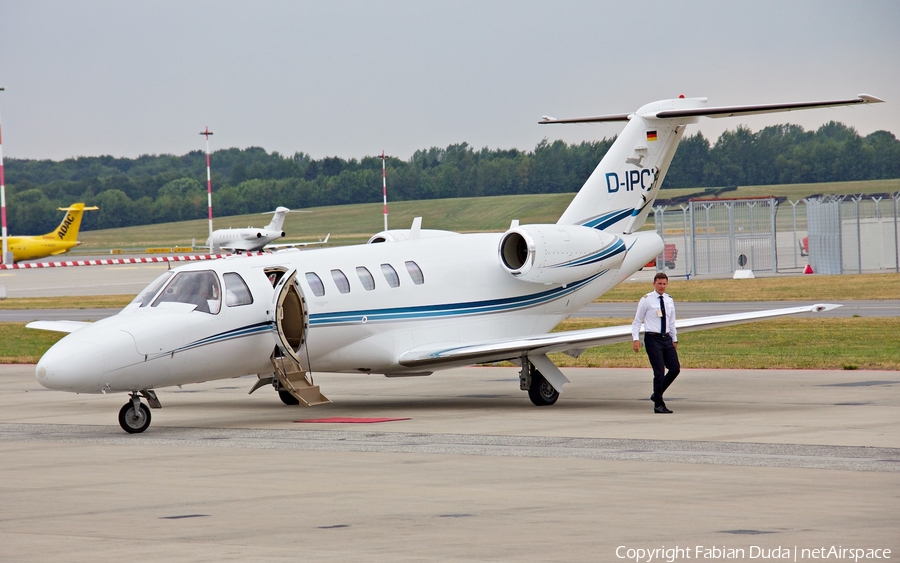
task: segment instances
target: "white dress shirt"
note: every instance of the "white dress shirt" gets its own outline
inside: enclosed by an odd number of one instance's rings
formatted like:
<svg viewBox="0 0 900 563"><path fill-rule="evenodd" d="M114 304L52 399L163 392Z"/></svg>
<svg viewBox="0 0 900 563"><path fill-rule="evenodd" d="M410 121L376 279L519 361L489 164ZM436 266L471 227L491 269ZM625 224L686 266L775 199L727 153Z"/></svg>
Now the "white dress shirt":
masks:
<svg viewBox="0 0 900 563"><path fill-rule="evenodd" d="M633 340L639 340L639 336L641 325L644 324L645 333L653 333L660 334L661 329L660 302L659 300L660 294L655 291L651 291L640 299L632 326L632 332ZM673 342L677 342L677 337L675 325L675 309L674 300L665 292L662 296L665 305L666 325L666 331L671 337Z"/></svg>

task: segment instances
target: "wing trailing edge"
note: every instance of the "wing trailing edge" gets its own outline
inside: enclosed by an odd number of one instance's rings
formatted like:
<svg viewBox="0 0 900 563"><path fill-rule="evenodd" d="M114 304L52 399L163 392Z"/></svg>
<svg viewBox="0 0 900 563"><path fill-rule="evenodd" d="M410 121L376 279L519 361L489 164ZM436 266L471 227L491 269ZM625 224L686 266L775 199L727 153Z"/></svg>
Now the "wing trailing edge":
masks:
<svg viewBox="0 0 900 563"><path fill-rule="evenodd" d="M399 363L406 367L423 367L439 365L467 365L517 359L524 355L532 356L632 341L631 324L617 326L537 335L450 347L412 350L401 356ZM676 320L676 327L680 333L729 326L796 314L824 312L842 306L834 304L817 304L813 305Z"/></svg>

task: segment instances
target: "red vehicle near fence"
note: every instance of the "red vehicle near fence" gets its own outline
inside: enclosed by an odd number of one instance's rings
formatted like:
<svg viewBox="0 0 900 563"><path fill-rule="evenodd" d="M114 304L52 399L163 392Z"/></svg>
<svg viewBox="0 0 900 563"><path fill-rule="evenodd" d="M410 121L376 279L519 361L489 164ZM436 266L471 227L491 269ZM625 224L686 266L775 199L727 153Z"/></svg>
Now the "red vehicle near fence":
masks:
<svg viewBox="0 0 900 563"><path fill-rule="evenodd" d="M668 243L664 245L663 258L665 268L674 269L678 252L675 244ZM643 267L655 267L656 263L656 260L652 260Z"/></svg>

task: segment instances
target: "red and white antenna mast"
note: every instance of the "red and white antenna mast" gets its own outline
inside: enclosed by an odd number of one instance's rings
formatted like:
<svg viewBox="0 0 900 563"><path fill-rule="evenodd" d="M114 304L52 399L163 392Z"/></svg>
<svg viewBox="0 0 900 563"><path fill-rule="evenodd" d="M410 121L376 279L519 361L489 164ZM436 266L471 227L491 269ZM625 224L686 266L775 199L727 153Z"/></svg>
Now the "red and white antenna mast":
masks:
<svg viewBox="0 0 900 563"><path fill-rule="evenodd" d="M214 134L209 130L207 125L204 131L200 132L200 135L204 135L206 138L206 161L208 193L208 211L209 233L210 238L212 237L213 229L213 217L212 213L211 190L210 154L209 147L209 136Z"/></svg>
<svg viewBox="0 0 900 563"><path fill-rule="evenodd" d="M0 263L9 265L12 261L10 256L8 256L8 236L5 191L5 182L2 151L2 128L0 128L0 215L2 215L2 255L0 255ZM0 92L6 89L0 86Z"/></svg>
<svg viewBox="0 0 900 563"><path fill-rule="evenodd" d="M388 209L387 205L386 184L386 158L384 151L382 151L381 160L382 158L382 168L383 190L383 204L384 226L384 230L387 231L388 229Z"/></svg>

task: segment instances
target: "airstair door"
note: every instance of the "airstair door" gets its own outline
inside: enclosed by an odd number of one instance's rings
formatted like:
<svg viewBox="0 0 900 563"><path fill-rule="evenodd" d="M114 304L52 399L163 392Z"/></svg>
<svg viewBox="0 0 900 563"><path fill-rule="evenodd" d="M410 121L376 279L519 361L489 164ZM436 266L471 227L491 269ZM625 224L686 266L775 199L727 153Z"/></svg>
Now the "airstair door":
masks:
<svg viewBox="0 0 900 563"><path fill-rule="evenodd" d="M297 270L293 270L283 276L275 286L273 319L277 345L285 355L301 365L300 351L306 340L306 335L308 327L308 315L305 301L297 280Z"/></svg>

